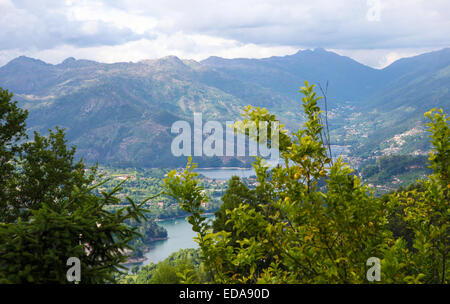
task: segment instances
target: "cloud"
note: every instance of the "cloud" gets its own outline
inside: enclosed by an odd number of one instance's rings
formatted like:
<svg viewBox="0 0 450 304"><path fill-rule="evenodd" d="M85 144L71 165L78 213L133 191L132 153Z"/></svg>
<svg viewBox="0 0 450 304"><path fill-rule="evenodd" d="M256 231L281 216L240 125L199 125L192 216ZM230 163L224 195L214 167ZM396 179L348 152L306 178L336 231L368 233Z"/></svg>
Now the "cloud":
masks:
<svg viewBox="0 0 450 304"><path fill-rule="evenodd" d="M283 45L295 45L309 47L321 46L331 48L396 48L438 45L448 45L450 41L450 21L446 13L450 10L450 2L442 0L374 0L370 1L362 0L266 1L249 0L207 1L193 0L189 1L157 0L150 1L142 0L131 0L129 1L114 1L110 4L119 9L130 11L143 16L151 16L159 21L155 29L168 34L180 31L187 33L199 33L231 39L246 43L261 43Z"/></svg>
<svg viewBox="0 0 450 304"><path fill-rule="evenodd" d="M82 48L70 45L62 45L56 48L26 52L25 55L31 57L40 59L50 63L56 64L61 62L70 55L78 59L85 58L107 63L138 61L151 58L161 58L169 54L177 56L181 58L188 58L196 60L203 60L213 55L228 58L245 57L260 58L264 58L272 56L280 56L288 54L293 54L298 51L296 48L285 46L266 46L251 44L243 44L236 41L220 38L201 35L186 35L181 33L168 36L164 35L160 35L157 39L153 40L143 39L114 46L94 46ZM12 50L3 59L0 51L0 62L7 62L6 58L13 58L23 54L17 50Z"/></svg>
<svg viewBox="0 0 450 304"><path fill-rule="evenodd" d="M185 58L202 59L211 55L227 57L255 57L290 54L299 49L321 47L336 50L345 55L352 54L367 64L379 67L399 56L418 53L422 50L431 50L450 46L450 20L447 13L450 9L450 2L446 0L321 0L310 1L288 0L283 1L273 0L229 0L225 1L211 0L151 0L78 0L74 1L48 0L41 1L29 0L0 0L0 10L2 14L0 21L0 65L16 54L41 56L51 62L59 60L61 56L67 57L81 55L85 58L103 61L134 61L172 54Z"/></svg>
<svg viewBox="0 0 450 304"><path fill-rule="evenodd" d="M329 50L344 56L347 56L352 58L359 62L375 68L383 68L389 65L400 58L411 57L428 52L435 51L441 48L437 48L430 47L426 48L411 48L389 49L331 49Z"/></svg>
<svg viewBox="0 0 450 304"><path fill-rule="evenodd" d="M100 19L83 20L74 18L72 9L76 9L70 3L59 1L29 1L25 0L12 2L3 0L0 3L0 9L3 15L0 21L0 50L18 49L25 50L33 49L38 50L50 49L65 44L81 47L108 45L117 45L144 38L153 39L157 36L149 32L137 33L126 27L119 27L112 23L106 22Z"/></svg>

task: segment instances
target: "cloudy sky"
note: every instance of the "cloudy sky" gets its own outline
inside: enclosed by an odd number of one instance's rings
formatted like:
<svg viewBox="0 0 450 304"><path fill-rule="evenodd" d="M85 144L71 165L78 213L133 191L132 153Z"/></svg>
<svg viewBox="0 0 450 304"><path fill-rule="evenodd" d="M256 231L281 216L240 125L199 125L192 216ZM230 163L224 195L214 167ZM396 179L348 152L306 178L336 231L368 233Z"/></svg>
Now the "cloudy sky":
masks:
<svg viewBox="0 0 450 304"><path fill-rule="evenodd" d="M303 49L322 47L353 58L372 67L383 67L398 59L450 46L450 1L444 0L269 0L262 1L250 0L95 0L0 0L0 66L20 55L38 58L51 63L58 63L68 57L97 60L102 62L135 61L173 55L185 58L200 60L213 55L229 58L242 57L258 58L291 54Z"/></svg>

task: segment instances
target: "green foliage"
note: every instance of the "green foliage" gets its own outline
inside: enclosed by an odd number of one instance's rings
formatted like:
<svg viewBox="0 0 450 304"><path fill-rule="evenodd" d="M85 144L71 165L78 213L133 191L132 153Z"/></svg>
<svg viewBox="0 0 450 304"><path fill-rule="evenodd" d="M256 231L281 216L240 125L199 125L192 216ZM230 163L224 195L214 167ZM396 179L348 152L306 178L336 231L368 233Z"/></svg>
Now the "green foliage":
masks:
<svg viewBox="0 0 450 304"><path fill-rule="evenodd" d="M19 141L26 139L25 128L25 120L28 114L26 110L20 109L17 105L17 101L11 101L13 94L7 90L3 90L0 86L0 221L9 221L15 216L11 214L11 210L8 205L8 192L14 188L9 182L14 179L16 174L15 169L15 161L16 155L23 149Z"/></svg>
<svg viewBox="0 0 450 304"><path fill-rule="evenodd" d="M10 103L11 94L0 89L2 112L2 126L0 130L2 161L4 156L8 157L9 170L1 170L0 180L8 182L0 188L2 203L0 218L0 283L67 283L66 273L68 269L66 263L69 257L78 257L81 262L81 283L99 283L110 282L114 280L113 274L120 269L127 258L125 250L131 248L129 243L139 235L136 229L124 224L129 220L139 221L145 218L143 204L136 204L129 199L129 206L117 209L112 213L106 210L108 206L117 205L119 200L114 195L121 189L120 184L110 191L94 195L94 190L102 184L93 184L96 173L96 167L92 168L91 173L87 174L81 161L74 163L75 148L67 149L63 130L57 129L56 133L51 132L48 138L35 134L34 142L18 143L16 139L23 138L26 113L18 109L15 103Z"/></svg>
<svg viewBox="0 0 450 304"><path fill-rule="evenodd" d="M213 230L216 232L223 230L227 231L232 232L232 226L227 223L229 216L227 215L227 211L232 210L239 206L240 203L249 204L253 204L255 201L255 196L254 191L248 189L246 185L242 183L241 179L237 176L233 176L229 181L227 191L222 197L223 204L221 205L219 210L215 214L215 219L213 223Z"/></svg>
<svg viewBox="0 0 450 304"><path fill-rule="evenodd" d="M120 282L124 283L147 284L168 284L191 283L200 283L205 282L207 278L202 266L199 254L199 249L193 249L183 249L173 253L163 261L156 264L152 263L149 265L144 266L133 276L130 275L122 277Z"/></svg>
<svg viewBox="0 0 450 304"><path fill-rule="evenodd" d="M205 194L204 188L199 185L199 180L195 178L199 175L193 171L197 165L192 163L192 159L190 156L188 163L185 169L179 173L175 170L170 171L164 181L166 183L167 189L166 194L176 199L179 198L183 198L179 202L181 208L192 215L187 218L188 222L193 225L193 230L201 234L207 226L205 217L201 217L204 211L201 207L201 202L206 202L210 199Z"/></svg>
<svg viewBox="0 0 450 304"><path fill-rule="evenodd" d="M448 120L448 116L444 114L442 109L438 110L434 109L424 114L428 118L432 121L426 124L429 128L429 132L431 132L431 144L433 145L433 149L430 154L429 160L431 165L430 166L444 187L448 182L450 178L450 132Z"/></svg>
<svg viewBox="0 0 450 304"><path fill-rule="evenodd" d="M448 254L450 249L450 212L449 201L450 182L449 178L450 166L450 132L448 118L441 109L436 111L434 109L424 115L432 121L428 125L433 149L430 153L429 161L433 174L429 175L427 179L419 182L419 188L392 194L390 198L390 203L401 215L405 226L413 235L411 250L399 249L396 253L403 256L403 268L400 264L394 269L403 274L402 279L408 282L423 283L449 283L450 279Z"/></svg>
<svg viewBox="0 0 450 304"><path fill-rule="evenodd" d="M24 143L22 152L18 160L18 175L11 191L12 196L16 201L12 204L16 207L13 209L22 213L15 215L25 219L28 217L28 213L32 210L39 210L42 206L42 202L54 202L53 209L61 208L60 201L68 198L74 190L85 187L93 182L95 174L96 168L92 168L91 174L87 175L84 171L85 167L82 161L74 162L75 147L67 149L64 130L57 128L55 133L49 129L50 135L47 137L42 136L35 132L33 141Z"/></svg>
<svg viewBox="0 0 450 304"><path fill-rule="evenodd" d="M411 170L411 166L413 169L417 168L424 169L426 166L426 156L400 155L389 155L377 158L375 164L368 164L362 168L361 173L364 179L370 179L372 181L381 183L390 182L393 176L407 172ZM432 173L430 169L428 173Z"/></svg>
<svg viewBox="0 0 450 304"><path fill-rule="evenodd" d="M375 161L372 159L366 162L359 171L364 182L375 187L375 196L378 196L386 194L393 190L399 189L410 185L432 173L431 169L427 167L427 157L423 155L386 155L384 156L377 157Z"/></svg>
<svg viewBox="0 0 450 304"><path fill-rule="evenodd" d="M130 168L120 168L99 166L98 172L112 178L101 186L101 191L110 191L122 181L124 181L122 185L123 190L117 196L121 198L120 205L128 205L127 196L135 201L141 201L153 196L158 197L158 200L150 200L146 203L146 207L151 211L149 217L155 219L169 219L185 217L190 215L180 208L179 204L169 197L165 196L157 196L163 192L164 179L169 170L165 169L150 168L146 169ZM214 212L220 207L220 194L225 191L222 183L214 180L202 179L201 184L205 189L210 199L210 201L202 208L207 212ZM157 204L162 202L162 205Z"/></svg>
<svg viewBox="0 0 450 304"><path fill-rule="evenodd" d="M235 179L230 180L230 189L224 197L225 206L218 212L218 219L212 228L205 224L205 219L198 210L199 203L203 198L194 170L195 166L189 161L187 168L180 173L173 171L166 180L166 193L178 201L183 209L191 213L190 221L198 235L197 240L200 246L202 260L214 283L366 283L367 261L370 257L378 257L382 262L382 282L418 283L423 282L448 283L449 218L448 199L448 123L445 115L434 115L430 127L435 148L430 157L431 165L434 172L423 184L424 192L413 190L405 196L397 193L387 200L374 198L372 190L363 184L350 168L340 158L333 163L327 152L327 147L322 140L327 136L323 127L321 112L313 86L306 82L301 91L303 95L303 110L308 118L302 129L290 136L281 127L279 150L284 164L270 170L259 157L254 164L259 184L253 192L245 188ZM395 211L398 215L403 211L402 220L414 234L413 249L408 248L407 240L393 234L388 221ZM276 121L265 109L247 107L244 114L246 121ZM256 137L260 134L245 134Z"/></svg>
<svg viewBox="0 0 450 304"><path fill-rule="evenodd" d="M67 283L66 274L68 268L65 263L69 257L78 257L81 262L81 283L103 283L113 280L113 273L120 270L120 264L126 261L127 257L124 253L124 249L130 249L129 242L139 235L136 231L124 225L124 221L133 218L143 217L142 210L137 204L132 208L122 209L113 214L103 210L103 206L117 203L117 199L113 197L114 193L104 193L102 198L90 194L90 189L74 191L65 201L59 201L59 208L54 208L54 202L40 201L41 205L39 209L32 210L28 220L24 221L19 217L16 223L0 223L0 282L7 283Z"/></svg>

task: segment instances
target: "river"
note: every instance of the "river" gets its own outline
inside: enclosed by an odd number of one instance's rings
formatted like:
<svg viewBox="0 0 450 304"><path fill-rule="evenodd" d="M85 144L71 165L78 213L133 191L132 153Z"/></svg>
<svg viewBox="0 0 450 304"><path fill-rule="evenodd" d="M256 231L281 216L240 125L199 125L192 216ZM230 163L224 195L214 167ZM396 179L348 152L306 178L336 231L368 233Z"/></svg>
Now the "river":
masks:
<svg viewBox="0 0 450 304"><path fill-rule="evenodd" d="M168 257L172 253L184 248L197 248L198 244L194 240L194 238L197 234L192 230L192 226L184 218L157 222L158 224L165 228L168 233L168 239L164 240L155 241L149 244L151 250L143 255L148 259L141 264L143 265L147 265L151 263L156 263L161 261ZM208 219L212 220L214 216L209 214Z"/></svg>
<svg viewBox="0 0 450 304"><path fill-rule="evenodd" d="M242 178L247 178L251 176L255 175L255 173L254 168L224 168L216 169L218 168L204 169L199 169L201 168L194 170L198 173L203 175L208 178L212 179L223 180L228 180L234 175L238 176Z"/></svg>
<svg viewBox="0 0 450 304"><path fill-rule="evenodd" d="M191 226L183 217L178 219L158 222L158 224L164 227L168 233L168 239L152 242L150 245L150 251L144 254L147 260L142 263L142 265L147 265L151 263L156 263L165 259L172 253L184 248L197 248L198 244L193 239L196 235ZM200 168L195 170L208 178L222 180L228 180L234 175L241 177L249 177L256 174L253 168L223 168L201 169ZM348 147L342 146L332 145L333 157L348 154ZM214 219L213 214L208 219Z"/></svg>
<svg viewBox="0 0 450 304"><path fill-rule="evenodd" d="M256 175L253 167L249 168L199 168L195 170L198 173L203 175L208 178L212 179L223 180L228 180L234 175L238 176L242 178L247 178ZM343 156L348 154L349 150L348 146L331 145L332 154L334 159L342 155ZM268 161L269 166L274 167L277 163L272 161Z"/></svg>

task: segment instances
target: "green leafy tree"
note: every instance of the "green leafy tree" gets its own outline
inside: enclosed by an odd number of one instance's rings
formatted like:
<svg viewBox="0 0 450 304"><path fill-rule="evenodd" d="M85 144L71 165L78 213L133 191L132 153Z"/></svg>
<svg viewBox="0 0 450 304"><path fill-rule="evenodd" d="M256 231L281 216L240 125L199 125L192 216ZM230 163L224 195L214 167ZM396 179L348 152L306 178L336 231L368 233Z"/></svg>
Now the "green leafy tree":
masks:
<svg viewBox="0 0 450 304"><path fill-rule="evenodd" d="M420 181L418 185L409 189L390 195L390 206L397 211L398 216L402 219L402 223L412 237L409 241L412 245L412 249L406 242L407 238L398 238L395 245L389 254L389 258L384 260L385 267L390 273L389 280L393 282L429 283L450 283L449 265L450 237L450 210L449 205L450 177L450 130L447 116L442 109L438 110L434 109L424 114L431 121L425 125L428 126L433 147L429 157L430 167L433 171L426 180Z"/></svg>
<svg viewBox="0 0 450 304"><path fill-rule="evenodd" d="M11 207L9 204L9 192L15 188L11 185L10 181L15 179L16 158L22 149L20 142L26 138L25 127L25 120L28 114L26 110L20 109L17 105L17 101L11 101L13 94L7 90L3 90L0 86L0 221L10 221L15 217L11 213Z"/></svg>
<svg viewBox="0 0 450 304"><path fill-rule="evenodd" d="M187 248L189 249L182 249L173 253L164 260L156 264L152 263L143 267L137 272L136 276L125 276L121 278L121 282L125 283L150 284L168 284L193 283L191 284L206 282L207 278L199 257L199 249Z"/></svg>
<svg viewBox="0 0 450 304"><path fill-rule="evenodd" d="M36 210L41 208L43 202L54 202L53 208L58 208L61 200L66 200L75 189L85 188L94 181L96 168L92 168L91 174L85 174L85 166L81 160L74 162L75 147L67 148L64 130L57 128L55 133L50 129L47 137L39 135L36 131L34 134L34 140L23 144L21 154L18 160L18 168L13 190L10 197L13 202L15 212L21 212L14 217L20 216L22 219L26 219L31 210Z"/></svg>
<svg viewBox="0 0 450 304"><path fill-rule="evenodd" d="M385 283L448 283L449 222L449 155L450 151L448 119L441 109L424 114L432 121L427 125L430 129L433 148L429 159L433 173L425 180L414 186L381 199L374 198L373 190L366 186L340 158L333 162L329 155L328 137L318 104L320 99L314 92L314 86L307 83L300 91L304 94L302 107L307 119L302 128L289 136L282 126L279 132L279 149L282 163L270 171L261 158L257 158L254 164L258 182L252 200L246 199L247 191L234 179L233 187L223 200L229 202L219 213L219 218L214 229L206 224L203 216L197 209L199 201L203 199L201 190L197 185L195 167L190 161L185 169L180 172L172 171L165 180L167 193L179 202L182 208L192 214L190 220L198 236L203 261L213 281L219 283L366 283L367 261L374 256L381 260L382 269L381 280ZM253 139L259 139L259 130L251 132L242 128L246 122L277 121L266 109L249 107L244 108L244 121L235 125L239 130Z"/></svg>
<svg viewBox="0 0 450 304"><path fill-rule="evenodd" d="M137 265L136 265L132 267L131 272L131 273L135 275L136 274L137 274L139 270L139 266Z"/></svg>
<svg viewBox="0 0 450 304"><path fill-rule="evenodd" d="M232 176L228 183L228 187L225 193L222 197L223 204L221 205L219 210L215 212L215 219L213 223L213 229L215 232L224 230L232 232L232 226L226 223L229 219L229 216L227 215L227 211L233 210L241 204L255 205L255 201L256 199L254 194L241 180L238 176Z"/></svg>
<svg viewBox="0 0 450 304"><path fill-rule="evenodd" d="M83 162L74 162L75 148L67 149L63 130L57 129L56 133L51 132L48 138L35 134L34 142L20 143L19 139L24 139L26 113L17 108L16 102L10 103L12 95L6 91L0 90L2 113L2 124L0 129L1 153L0 160L7 163L5 170L2 163L1 179L7 183L0 186L1 207L0 214L0 283L67 283L66 273L69 267L65 264L70 257L78 257L81 262L81 283L101 283L114 281L114 273L120 270L127 257L126 250L131 248L129 243L139 235L135 228L128 226L125 222L133 219L138 221L145 218L143 205L145 201L138 205L129 199L129 206L117 209L114 213L107 211L108 206L117 205L120 200L113 195L121 189L119 184L111 191L95 195L94 190L103 183L94 184L96 169L92 168L91 174L86 174Z"/></svg>
<svg viewBox="0 0 450 304"><path fill-rule="evenodd" d="M224 230L216 232L206 225L197 225L204 222L201 213L192 213L193 230L199 232L198 240L205 264L211 272L215 282L232 283L331 283L360 283L366 280L366 260L373 256L378 257L390 238L390 231L386 229L386 209L382 202L374 199L371 190L362 184L350 168L339 159L333 164L327 152L328 148L323 141L325 137L320 108L314 87L306 82L301 91L303 95L303 109L307 118L303 128L289 137L286 130L280 129L279 149L283 165L269 170L262 159L257 159L254 166L259 184L256 189L256 198L261 208L253 208L247 204L242 204L226 212L228 219L226 223L234 228L232 232ZM171 172L166 180L167 193L179 201L185 210L193 210L192 193L201 193L195 183L194 165L190 164L182 173ZM247 107L244 114L244 122L277 121L266 109ZM234 245L231 235L246 235ZM259 134L247 133L251 138L258 138ZM229 263L235 267L232 272Z"/></svg>

